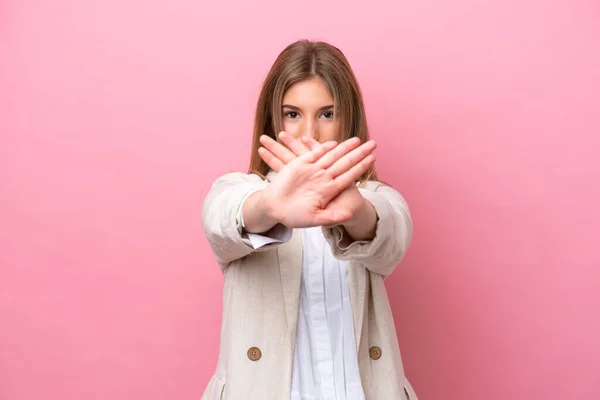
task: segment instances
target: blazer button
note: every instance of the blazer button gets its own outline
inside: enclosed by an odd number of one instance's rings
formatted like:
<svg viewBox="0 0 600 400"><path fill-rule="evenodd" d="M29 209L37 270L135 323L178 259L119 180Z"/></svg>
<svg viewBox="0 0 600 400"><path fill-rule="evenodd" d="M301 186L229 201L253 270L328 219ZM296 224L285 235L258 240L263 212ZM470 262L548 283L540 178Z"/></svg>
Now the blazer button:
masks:
<svg viewBox="0 0 600 400"><path fill-rule="evenodd" d="M249 347L247 354L248 358L252 361L256 361L260 359L261 357L261 352L259 348L257 347L251 347L250 349Z"/></svg>
<svg viewBox="0 0 600 400"><path fill-rule="evenodd" d="M369 354L371 358L371 359L376 360L380 359L382 355L382 353L381 349L377 346L372 346L369 350Z"/></svg>

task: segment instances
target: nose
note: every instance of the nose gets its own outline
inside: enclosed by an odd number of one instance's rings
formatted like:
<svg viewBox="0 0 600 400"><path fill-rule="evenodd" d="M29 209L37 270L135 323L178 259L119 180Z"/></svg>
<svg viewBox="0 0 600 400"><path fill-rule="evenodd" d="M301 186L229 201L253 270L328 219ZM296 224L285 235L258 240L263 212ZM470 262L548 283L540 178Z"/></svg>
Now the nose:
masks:
<svg viewBox="0 0 600 400"><path fill-rule="evenodd" d="M305 125L303 131L303 135L314 139L319 142L319 134L318 127L316 123L312 121L308 121Z"/></svg>

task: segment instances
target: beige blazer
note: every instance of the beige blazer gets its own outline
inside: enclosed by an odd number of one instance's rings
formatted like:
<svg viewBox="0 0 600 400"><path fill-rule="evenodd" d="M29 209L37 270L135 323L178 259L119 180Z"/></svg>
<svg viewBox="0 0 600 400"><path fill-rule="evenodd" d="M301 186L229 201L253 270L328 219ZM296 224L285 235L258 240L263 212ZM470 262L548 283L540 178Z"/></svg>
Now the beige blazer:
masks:
<svg viewBox="0 0 600 400"><path fill-rule="evenodd" d="M302 254L301 232L295 229L288 243L272 243L255 250L248 239L242 236L242 227L237 217L243 198L252 190L265 188L268 183L255 174L231 173L217 179L205 199L202 209L202 223L204 231L224 276L223 307L219 357L215 372L204 391L202 400L289 400L290 396L293 358L301 280ZM396 190L379 182L369 181L364 188L359 188L362 195L374 205L378 218L375 238L370 241L356 241L343 250L338 246L345 232L339 227L323 228L323 233L336 258L349 261L349 282L360 373L366 400L417 400L416 395L404 372L393 319L383 279L390 275L402 258L412 238L412 222L406 202ZM270 172L266 179L271 180L276 173Z"/></svg>

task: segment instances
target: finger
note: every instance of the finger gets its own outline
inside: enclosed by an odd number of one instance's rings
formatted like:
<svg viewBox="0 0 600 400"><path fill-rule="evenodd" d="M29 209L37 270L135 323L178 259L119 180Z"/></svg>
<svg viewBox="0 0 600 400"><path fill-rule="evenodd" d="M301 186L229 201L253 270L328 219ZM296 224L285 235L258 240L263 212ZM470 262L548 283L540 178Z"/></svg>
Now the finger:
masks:
<svg viewBox="0 0 600 400"><path fill-rule="evenodd" d="M355 184L366 171L374 164L375 160L375 154L370 154L363 159L347 171L338 176L334 180L336 189L340 191L346 188L351 184Z"/></svg>
<svg viewBox="0 0 600 400"><path fill-rule="evenodd" d="M374 151L376 147L376 143L372 140L356 148L334 162L327 170L334 178L348 171L368 156Z"/></svg>
<svg viewBox="0 0 600 400"><path fill-rule="evenodd" d="M324 143L321 143L314 139L307 136L303 136L301 139L302 142L310 148L310 150L314 150L318 148L320 146L325 146L326 148L326 153L338 146L337 142L332 140Z"/></svg>
<svg viewBox="0 0 600 400"><path fill-rule="evenodd" d="M279 158L274 155L268 150L261 146L258 150L258 154L269 167L276 172L280 172L280 171L285 165Z"/></svg>
<svg viewBox="0 0 600 400"><path fill-rule="evenodd" d="M323 145L318 146L297 158L303 162L314 163L318 160L325 154L336 147L337 143L334 141L330 141L322 144Z"/></svg>
<svg viewBox="0 0 600 400"><path fill-rule="evenodd" d="M286 147L292 151L296 156L299 156L306 153L310 150L306 145L299 140L295 138L291 135L284 131L279 133L279 139L284 143Z"/></svg>
<svg viewBox="0 0 600 400"><path fill-rule="evenodd" d="M283 145L279 143L272 138L266 135L262 135L259 139L260 142L264 147L267 150L274 156L278 159L285 164L287 164L297 157L295 154Z"/></svg>
<svg viewBox="0 0 600 400"><path fill-rule="evenodd" d="M360 139L356 137L353 137L339 144L335 150L330 152L321 158L318 163L320 167L326 169L328 168L345 155L360 145Z"/></svg>
<svg viewBox="0 0 600 400"><path fill-rule="evenodd" d="M318 141L313 138L307 136L303 136L301 139L302 142L309 147L309 149L313 150L317 147L321 145Z"/></svg>

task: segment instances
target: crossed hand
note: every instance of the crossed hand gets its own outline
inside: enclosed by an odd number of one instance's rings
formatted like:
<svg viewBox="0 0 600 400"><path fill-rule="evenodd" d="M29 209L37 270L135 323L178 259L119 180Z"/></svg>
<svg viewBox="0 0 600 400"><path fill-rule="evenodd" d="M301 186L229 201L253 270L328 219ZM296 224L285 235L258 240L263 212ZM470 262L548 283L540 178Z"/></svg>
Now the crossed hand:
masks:
<svg viewBox="0 0 600 400"><path fill-rule="evenodd" d="M263 192L263 202L267 204L272 218L290 228L297 228L340 225L351 226L359 221L359 216L364 215L367 202L360 193L355 183L375 161L374 151L377 144L371 140L361 145L359 138L351 138L339 144L333 140L322 144L311 138L304 137L300 141L283 131L278 136L285 146L265 135L261 136L260 141L263 147L259 148L259 155L277 175Z"/></svg>

